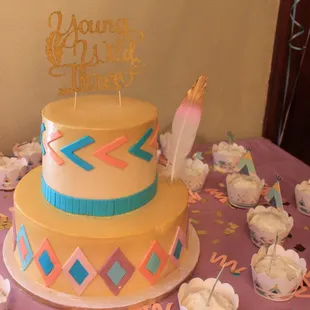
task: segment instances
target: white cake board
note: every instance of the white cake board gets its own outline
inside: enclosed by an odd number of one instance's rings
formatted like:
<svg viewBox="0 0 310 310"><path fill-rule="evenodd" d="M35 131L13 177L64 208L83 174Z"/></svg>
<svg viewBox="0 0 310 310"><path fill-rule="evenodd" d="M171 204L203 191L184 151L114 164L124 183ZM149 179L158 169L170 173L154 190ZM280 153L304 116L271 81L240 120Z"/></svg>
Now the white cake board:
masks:
<svg viewBox="0 0 310 310"><path fill-rule="evenodd" d="M138 292L138 294L124 297L80 297L57 292L55 290L47 288L38 283L33 281L25 272L21 271L13 251L13 232L11 227L6 236L3 247L3 256L4 262L8 270L12 277L22 289L26 291L33 298L39 302L58 308L83 309L108 309L112 310L121 309L138 309L135 307L153 304L161 300L171 293L191 275L198 261L200 252L200 244L198 236L192 225L190 223L188 231L189 236L188 241L188 250L186 254L186 258L181 267L177 269L155 285L147 289Z"/></svg>

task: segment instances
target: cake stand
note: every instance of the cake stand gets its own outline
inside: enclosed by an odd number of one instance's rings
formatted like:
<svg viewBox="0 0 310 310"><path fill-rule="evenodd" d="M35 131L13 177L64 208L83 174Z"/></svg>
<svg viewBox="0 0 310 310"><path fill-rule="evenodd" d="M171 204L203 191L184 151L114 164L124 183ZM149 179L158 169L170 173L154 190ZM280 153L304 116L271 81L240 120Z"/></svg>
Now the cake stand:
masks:
<svg viewBox="0 0 310 310"><path fill-rule="evenodd" d="M198 236L191 223L188 230L188 250L185 259L180 267L159 282L147 289L139 291L135 295L112 297L80 297L58 292L52 289L45 287L29 278L25 273L21 271L13 252L13 228L10 229L6 236L3 247L3 256L4 262L9 272L18 285L37 301L57 308L84 309L108 309L112 310L125 309L137 309L145 305L150 305L163 299L171 293L187 279L192 273L198 261L200 250L200 244Z"/></svg>

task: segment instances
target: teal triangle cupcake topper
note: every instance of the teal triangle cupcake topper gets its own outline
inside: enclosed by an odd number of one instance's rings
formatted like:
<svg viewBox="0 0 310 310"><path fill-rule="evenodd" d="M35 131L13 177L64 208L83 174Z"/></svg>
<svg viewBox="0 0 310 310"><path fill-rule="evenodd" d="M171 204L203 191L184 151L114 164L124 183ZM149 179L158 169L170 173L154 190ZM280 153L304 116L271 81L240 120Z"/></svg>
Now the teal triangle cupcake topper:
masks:
<svg viewBox="0 0 310 310"><path fill-rule="evenodd" d="M267 193L266 198L266 199L270 204L272 206L276 208L283 209L283 205L281 193L280 184L281 177L278 174L276 177L276 181L274 184Z"/></svg>
<svg viewBox="0 0 310 310"><path fill-rule="evenodd" d="M251 154L251 149L249 148L247 148L247 152L246 153L240 160L237 166L237 170L238 170L240 174L249 175L256 175L256 171L253 160Z"/></svg>

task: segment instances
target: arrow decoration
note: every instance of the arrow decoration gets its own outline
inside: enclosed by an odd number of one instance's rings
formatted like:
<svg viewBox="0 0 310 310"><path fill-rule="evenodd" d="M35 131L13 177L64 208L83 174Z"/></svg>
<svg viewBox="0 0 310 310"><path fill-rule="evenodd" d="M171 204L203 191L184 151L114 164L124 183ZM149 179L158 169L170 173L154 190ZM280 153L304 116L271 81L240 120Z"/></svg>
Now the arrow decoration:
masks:
<svg viewBox="0 0 310 310"><path fill-rule="evenodd" d="M62 152L74 163L83 169L87 171L94 169L94 167L73 153L95 142L94 139L89 136L84 136L83 138L79 139L72 143L62 148L61 151Z"/></svg>
<svg viewBox="0 0 310 310"><path fill-rule="evenodd" d="M43 142L43 133L46 129L45 125L43 124L45 123L41 123L40 132L40 136L41 150L43 155L47 154L46 153L46 152Z"/></svg>
<svg viewBox="0 0 310 310"><path fill-rule="evenodd" d="M119 138L108 144L101 147L101 148L94 152L94 156L103 161L107 164L116 167L120 169L124 169L127 167L128 163L122 160L116 158L107 154L109 153L120 147L125 144L128 140L127 136L123 136Z"/></svg>
<svg viewBox="0 0 310 310"><path fill-rule="evenodd" d="M151 128L149 128L146 132L140 139L140 140L129 148L129 153L144 160L149 162L152 158L154 156L150 153L141 149L146 142L148 138L152 135L153 129Z"/></svg>
<svg viewBox="0 0 310 310"><path fill-rule="evenodd" d="M64 136L62 134L58 129L57 131L47 136L45 142L46 140L46 146L47 152L52 158L55 161L57 165L61 165L65 163L64 162L63 159L58 156L55 151L51 148L50 143Z"/></svg>

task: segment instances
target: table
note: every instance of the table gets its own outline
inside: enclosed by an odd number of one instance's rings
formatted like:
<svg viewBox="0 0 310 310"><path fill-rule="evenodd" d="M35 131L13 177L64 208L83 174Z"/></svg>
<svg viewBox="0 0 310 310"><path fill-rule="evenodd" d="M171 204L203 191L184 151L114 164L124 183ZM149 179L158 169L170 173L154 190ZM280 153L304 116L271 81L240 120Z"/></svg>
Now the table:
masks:
<svg viewBox="0 0 310 310"><path fill-rule="evenodd" d="M296 298L288 302L277 303L266 300L255 294L252 285L251 272L249 266L252 255L259 250L250 241L246 220L246 211L233 208L224 203L219 202L215 197L203 190L199 194L203 197L202 201L189 205L189 212L192 223L199 233L201 245L201 254L199 262L193 276L204 278L215 277L221 268L218 264L209 263L211 256L215 252L219 255L227 255L228 260L236 260L239 267L247 267L248 269L237 276L230 272L229 268L225 268L220 281L232 284L240 300L239 310L260 310L264 309L277 310L310 310L310 299ZM281 185L282 195L287 202L285 209L293 216L295 223L291 233L292 237L288 239L284 245L286 249L295 247L299 243L306 249L298 254L305 258L310 270L310 218L299 213L295 208L294 189L296 184L304 180L310 179L310 167L300 161L263 138L257 138L237 142L252 149L252 154L258 175L270 185L274 184L276 172L282 177ZM34 301L12 283L12 291L9 308L13 310L47 310L51 308ZM213 188L225 192L224 184L226 175L211 170L203 189ZM11 213L9 208L13 206L13 192L0 192L0 212L7 215L11 218ZM163 310L179 310L175 293L160 304ZM211 145L196 145L194 151L203 151L205 160L212 165ZM233 234L225 235L224 231L230 221L239 226ZM5 278L9 276L1 258L0 261L0 272ZM0 231L1 249L7 230L6 228ZM161 307L146 307L142 310L159 310Z"/></svg>

